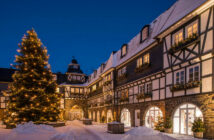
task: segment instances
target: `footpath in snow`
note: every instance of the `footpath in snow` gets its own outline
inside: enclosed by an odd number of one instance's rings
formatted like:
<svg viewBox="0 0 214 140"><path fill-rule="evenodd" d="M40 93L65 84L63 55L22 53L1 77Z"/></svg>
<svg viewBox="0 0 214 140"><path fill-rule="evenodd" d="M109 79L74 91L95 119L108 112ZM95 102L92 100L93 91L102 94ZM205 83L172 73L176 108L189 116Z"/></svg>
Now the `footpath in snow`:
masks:
<svg viewBox="0 0 214 140"><path fill-rule="evenodd" d="M152 129L145 127L139 127L126 129L124 134L111 134L107 133L107 125L105 124L98 124L94 123L93 125L83 125L81 121L71 121L67 123L66 122L66 126L54 128L52 126L44 125L35 125L31 122L27 123L23 125L18 125L18 128L12 129L13 130L0 128L0 140L174 140L178 139L193 140L194 138L187 136L182 136L178 135L161 133Z"/></svg>

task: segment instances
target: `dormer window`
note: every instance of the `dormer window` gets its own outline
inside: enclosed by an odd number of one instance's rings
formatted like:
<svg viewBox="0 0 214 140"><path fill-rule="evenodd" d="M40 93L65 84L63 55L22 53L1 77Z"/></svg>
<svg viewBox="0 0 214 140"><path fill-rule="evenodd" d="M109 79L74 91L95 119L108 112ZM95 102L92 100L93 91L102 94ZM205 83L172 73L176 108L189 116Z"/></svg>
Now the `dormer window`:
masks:
<svg viewBox="0 0 214 140"><path fill-rule="evenodd" d="M149 36L149 25L147 25L143 27L141 31L141 42L145 41Z"/></svg>
<svg viewBox="0 0 214 140"><path fill-rule="evenodd" d="M95 78L97 74L97 70L95 70L94 73L94 78Z"/></svg>
<svg viewBox="0 0 214 140"><path fill-rule="evenodd" d="M178 44L179 42L183 41L183 30L181 30L175 33L173 38L174 40L174 44Z"/></svg>
<svg viewBox="0 0 214 140"><path fill-rule="evenodd" d="M121 49L121 57L124 57L127 53L127 44L124 44Z"/></svg>

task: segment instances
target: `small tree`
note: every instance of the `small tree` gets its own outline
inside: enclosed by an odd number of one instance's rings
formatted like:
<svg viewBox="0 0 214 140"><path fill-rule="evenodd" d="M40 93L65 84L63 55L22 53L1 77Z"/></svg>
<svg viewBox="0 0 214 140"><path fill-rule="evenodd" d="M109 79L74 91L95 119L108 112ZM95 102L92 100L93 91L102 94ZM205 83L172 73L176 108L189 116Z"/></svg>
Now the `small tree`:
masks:
<svg viewBox="0 0 214 140"><path fill-rule="evenodd" d="M195 132L204 132L205 130L204 124L201 118L196 118L194 121L192 128L192 131Z"/></svg>
<svg viewBox="0 0 214 140"><path fill-rule="evenodd" d="M158 120L155 124L155 130L159 130L157 131L163 132L164 130L164 122L163 117L159 116L158 115Z"/></svg>
<svg viewBox="0 0 214 140"><path fill-rule="evenodd" d="M168 129L172 128L172 122L171 118L167 117L166 118L164 124L164 128Z"/></svg>
<svg viewBox="0 0 214 140"><path fill-rule="evenodd" d="M42 44L35 31L33 30L27 31L27 35L22 38L22 42L20 43L18 51L19 55L16 55L15 66L17 70L13 75L13 81L10 87L11 92L9 96L9 100L7 112L7 115L4 121L8 126L14 126L18 123L31 121L38 122L51 121L55 121L58 119L60 111L59 107L60 105L60 94L56 93L56 83L53 79L53 75L48 64L48 60L49 56L47 54L47 50Z"/></svg>

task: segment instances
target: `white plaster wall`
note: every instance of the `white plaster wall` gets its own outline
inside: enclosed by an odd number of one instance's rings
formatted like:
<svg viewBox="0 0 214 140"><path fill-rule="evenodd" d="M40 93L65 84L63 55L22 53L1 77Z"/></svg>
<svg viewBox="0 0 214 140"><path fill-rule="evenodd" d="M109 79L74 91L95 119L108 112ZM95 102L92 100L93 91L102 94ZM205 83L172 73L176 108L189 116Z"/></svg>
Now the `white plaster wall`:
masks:
<svg viewBox="0 0 214 140"><path fill-rule="evenodd" d="M134 94L137 94L138 92L138 86L134 86Z"/></svg>
<svg viewBox="0 0 214 140"><path fill-rule="evenodd" d="M212 77L206 77L208 78L203 78L202 81L202 92L211 92L212 90Z"/></svg>
<svg viewBox="0 0 214 140"><path fill-rule="evenodd" d="M183 96L185 94L184 91L185 90L180 90L182 91L178 91L174 92L174 97L181 96Z"/></svg>
<svg viewBox="0 0 214 140"><path fill-rule="evenodd" d="M212 30L208 32L207 35L206 42L205 43L204 52L206 52L212 49L213 47L213 31ZM202 41L201 42L202 44Z"/></svg>
<svg viewBox="0 0 214 140"><path fill-rule="evenodd" d="M169 66L168 61L167 54L164 54L164 68L170 67Z"/></svg>
<svg viewBox="0 0 214 140"><path fill-rule="evenodd" d="M212 63L212 59L202 62L202 76L203 76L207 75L212 74L212 70L213 66Z"/></svg>
<svg viewBox="0 0 214 140"><path fill-rule="evenodd" d="M200 93L200 88L198 86L197 88L187 89L186 93L187 95L196 94Z"/></svg>
<svg viewBox="0 0 214 140"><path fill-rule="evenodd" d="M153 100L159 100L159 90L155 90L157 91L153 91L152 101Z"/></svg>
<svg viewBox="0 0 214 140"><path fill-rule="evenodd" d="M164 77L160 79L160 88L166 87L165 86L165 77Z"/></svg>
<svg viewBox="0 0 214 140"><path fill-rule="evenodd" d="M159 88L159 79L155 79L157 80L153 80L152 83L152 89L154 90Z"/></svg>
<svg viewBox="0 0 214 140"><path fill-rule="evenodd" d="M165 89L161 89L163 90L160 90L160 99L165 99Z"/></svg>
<svg viewBox="0 0 214 140"><path fill-rule="evenodd" d="M166 85L172 84L172 73L168 73L167 75L166 73L166 77L167 81L166 79Z"/></svg>
<svg viewBox="0 0 214 140"><path fill-rule="evenodd" d="M169 87L166 87L166 98L168 98L172 97L172 94Z"/></svg>
<svg viewBox="0 0 214 140"><path fill-rule="evenodd" d="M201 32L204 32L206 28L208 16L209 14L209 10L207 10L207 11L201 14Z"/></svg>

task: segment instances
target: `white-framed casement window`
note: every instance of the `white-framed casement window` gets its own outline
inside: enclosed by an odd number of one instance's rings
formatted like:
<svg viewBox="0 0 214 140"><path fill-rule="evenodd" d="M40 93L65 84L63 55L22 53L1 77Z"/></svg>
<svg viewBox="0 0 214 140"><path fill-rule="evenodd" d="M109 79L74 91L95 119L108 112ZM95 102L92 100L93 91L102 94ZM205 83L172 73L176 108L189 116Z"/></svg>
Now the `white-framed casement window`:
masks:
<svg viewBox="0 0 214 140"><path fill-rule="evenodd" d="M137 59L137 68L141 67L143 62L142 61L142 57L141 57Z"/></svg>
<svg viewBox="0 0 214 140"><path fill-rule="evenodd" d="M195 21L194 22L187 26L186 29L186 34L187 36L185 37L190 37L194 34L197 34L198 32L198 23L199 22Z"/></svg>
<svg viewBox="0 0 214 140"><path fill-rule="evenodd" d="M95 91L96 89L96 84L92 86L92 91Z"/></svg>
<svg viewBox="0 0 214 140"><path fill-rule="evenodd" d="M6 100L4 96L1 96L0 99L0 108L5 109L6 107Z"/></svg>
<svg viewBox="0 0 214 140"><path fill-rule="evenodd" d="M188 78L188 82L197 81L199 81L200 80L199 75L200 69L199 71L199 66L197 65L198 66L190 67L188 73L189 71Z"/></svg>
<svg viewBox="0 0 214 140"><path fill-rule="evenodd" d="M79 93L79 88L75 88L75 93Z"/></svg>
<svg viewBox="0 0 214 140"><path fill-rule="evenodd" d="M150 54L148 53L144 55L143 58L143 64L149 64L150 62Z"/></svg>
<svg viewBox="0 0 214 140"><path fill-rule="evenodd" d="M81 78L79 77L81 76L77 76L77 79L79 82Z"/></svg>
<svg viewBox="0 0 214 140"><path fill-rule="evenodd" d="M145 94L152 94L152 83L146 83L145 86Z"/></svg>
<svg viewBox="0 0 214 140"><path fill-rule="evenodd" d="M184 84L184 80L185 74L184 76L184 71L178 71L180 72L176 72L175 75L175 83L178 84Z"/></svg>
<svg viewBox="0 0 214 140"><path fill-rule="evenodd" d="M145 90L143 83L142 85L139 85L139 92L140 94L144 94Z"/></svg>
<svg viewBox="0 0 214 140"><path fill-rule="evenodd" d="M121 51L121 57L125 56L127 53L127 45L126 44L122 46Z"/></svg>
<svg viewBox="0 0 214 140"><path fill-rule="evenodd" d="M66 87L65 88L65 97L68 97L69 99L70 95L71 91L70 93L71 88L68 86Z"/></svg>
<svg viewBox="0 0 214 140"><path fill-rule="evenodd" d="M178 44L179 42L183 41L183 30L178 31L176 34L175 32L173 39L174 37L174 44Z"/></svg>

